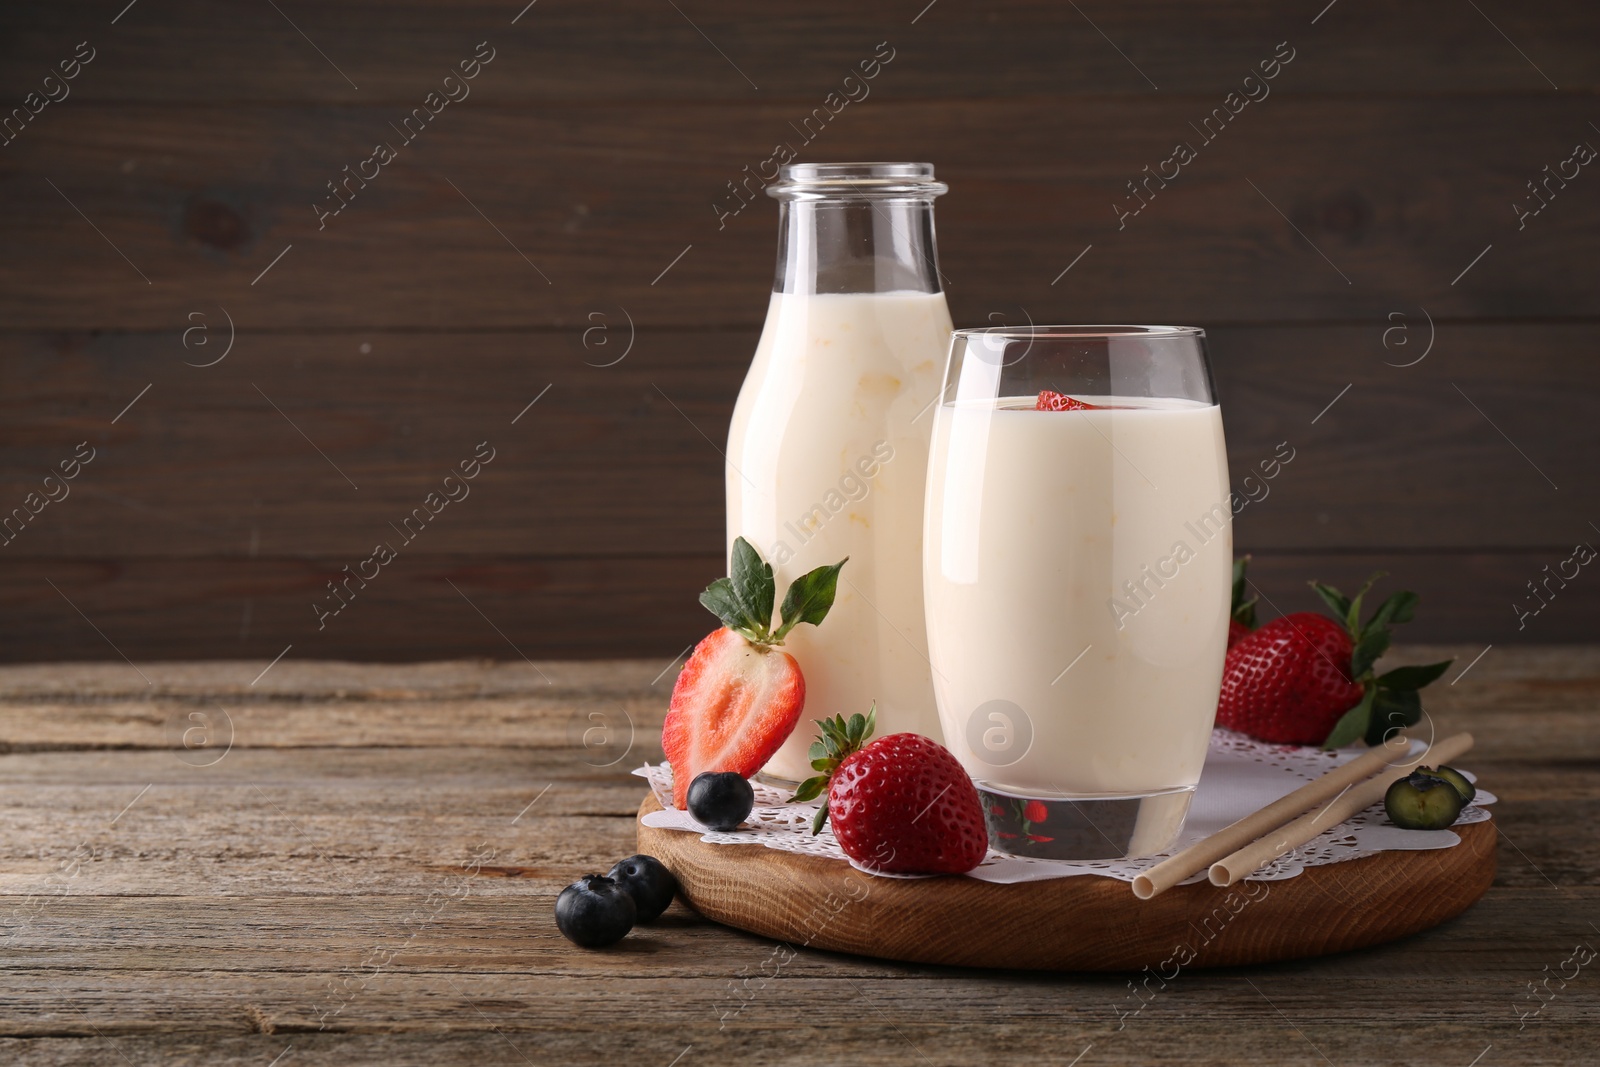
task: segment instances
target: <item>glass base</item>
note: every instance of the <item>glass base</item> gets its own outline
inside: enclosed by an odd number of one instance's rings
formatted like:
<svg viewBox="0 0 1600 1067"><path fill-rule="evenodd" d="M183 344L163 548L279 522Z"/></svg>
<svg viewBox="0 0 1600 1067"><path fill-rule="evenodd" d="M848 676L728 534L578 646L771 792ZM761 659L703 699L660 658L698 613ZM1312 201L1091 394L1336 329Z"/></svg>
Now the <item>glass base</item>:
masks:
<svg viewBox="0 0 1600 1067"><path fill-rule="evenodd" d="M1074 861L1134 859L1163 853L1174 844L1183 827L1195 788L1190 787L1140 794L1034 797L976 780L989 831L990 846L997 851L1015 856Z"/></svg>
<svg viewBox="0 0 1600 1067"><path fill-rule="evenodd" d="M763 770L752 776L752 781L782 790L792 794L799 786L799 782L780 775L776 775Z"/></svg>

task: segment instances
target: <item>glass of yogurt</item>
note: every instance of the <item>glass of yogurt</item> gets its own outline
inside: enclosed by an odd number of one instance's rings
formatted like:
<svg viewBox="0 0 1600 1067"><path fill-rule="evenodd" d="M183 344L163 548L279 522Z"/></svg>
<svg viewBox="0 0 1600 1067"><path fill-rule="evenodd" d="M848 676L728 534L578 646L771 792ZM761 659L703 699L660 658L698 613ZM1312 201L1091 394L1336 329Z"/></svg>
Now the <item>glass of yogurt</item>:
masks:
<svg viewBox="0 0 1600 1067"><path fill-rule="evenodd" d="M1159 854L1175 843L1206 757L1226 650L1231 590L1231 502L1222 423L1200 328L1160 326L1031 326L955 330L932 434L924 518L923 567L928 646L944 742L975 779L987 811L992 847L1006 853L1062 859L1117 859Z"/></svg>

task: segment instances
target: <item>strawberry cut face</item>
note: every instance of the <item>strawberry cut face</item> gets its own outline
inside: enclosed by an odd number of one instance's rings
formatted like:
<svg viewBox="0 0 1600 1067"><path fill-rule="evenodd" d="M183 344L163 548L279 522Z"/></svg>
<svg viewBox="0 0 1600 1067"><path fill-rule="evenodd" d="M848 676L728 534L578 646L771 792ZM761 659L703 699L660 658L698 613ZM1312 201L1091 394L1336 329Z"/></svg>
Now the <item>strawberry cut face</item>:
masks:
<svg viewBox="0 0 1600 1067"><path fill-rule="evenodd" d="M673 769L674 801L678 808L686 809L688 787L696 776L706 771L731 771L750 778L767 762L792 732L804 708L805 684L795 659L779 649L755 645L725 626L700 641L675 683L662 734L663 749Z"/></svg>

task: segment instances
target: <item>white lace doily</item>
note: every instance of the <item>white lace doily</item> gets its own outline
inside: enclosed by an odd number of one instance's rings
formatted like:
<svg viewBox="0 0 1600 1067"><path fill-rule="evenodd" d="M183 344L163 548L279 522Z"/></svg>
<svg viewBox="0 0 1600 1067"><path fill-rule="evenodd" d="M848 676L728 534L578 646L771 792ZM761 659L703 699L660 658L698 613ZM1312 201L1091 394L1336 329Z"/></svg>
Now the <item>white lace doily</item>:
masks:
<svg viewBox="0 0 1600 1067"><path fill-rule="evenodd" d="M1013 856L990 850L984 861L966 876L997 883L1014 883L1090 874L1130 881L1166 857L1263 807L1366 751L1360 746L1331 752L1309 747L1266 744L1220 728L1213 733L1206 762L1183 833L1169 854L1137 860L1073 862ZM632 772L647 780L663 809L643 817L646 826L700 833L704 842L720 845L755 845L849 862L829 827L813 837L809 827L819 803L787 804L788 792L754 781L755 808L742 828L729 832L713 832L673 805L671 767L646 765ZM1335 863L1392 850L1428 850L1453 847L1461 840L1452 830L1428 831L1402 830L1387 822L1381 802L1325 832L1249 876L1249 880L1274 881L1296 877L1307 867ZM1497 799L1480 787L1472 803L1463 809L1456 825L1482 822L1491 816L1482 808ZM1204 869L1187 881L1200 882L1207 876ZM1413 741L1413 752L1423 745Z"/></svg>

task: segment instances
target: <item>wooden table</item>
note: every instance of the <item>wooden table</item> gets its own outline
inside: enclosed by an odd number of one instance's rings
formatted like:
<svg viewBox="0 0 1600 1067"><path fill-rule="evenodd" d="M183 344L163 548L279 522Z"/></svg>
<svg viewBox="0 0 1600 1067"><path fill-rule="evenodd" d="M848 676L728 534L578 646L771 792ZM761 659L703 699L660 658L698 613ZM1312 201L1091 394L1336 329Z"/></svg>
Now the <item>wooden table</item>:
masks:
<svg viewBox="0 0 1600 1067"><path fill-rule="evenodd" d="M968 972L792 950L702 921L679 906L607 953L575 950L553 929L552 898L562 886L631 852L641 787L627 769L659 754L658 729L672 675L660 662L373 665L281 661L255 682L265 663L61 665L0 668L4 953L0 990L0 1063L341 1065L349 1063L712 1064L1147 1064L1577 1064L1600 1060L1600 961L1572 963L1575 945L1600 946L1600 850L1593 827L1600 810L1600 648L1493 649L1454 685L1441 680L1427 701L1442 729L1471 729L1480 741L1468 764L1499 797L1500 876L1486 897L1460 919L1401 943L1348 955L1264 967L1185 972L1137 999L1127 977L1090 977ZM1424 661L1442 650L1411 647L1395 659ZM1443 650L1471 660L1478 647Z"/></svg>

